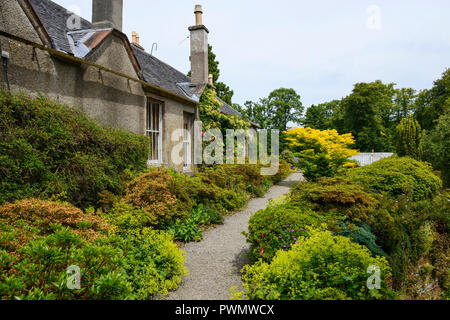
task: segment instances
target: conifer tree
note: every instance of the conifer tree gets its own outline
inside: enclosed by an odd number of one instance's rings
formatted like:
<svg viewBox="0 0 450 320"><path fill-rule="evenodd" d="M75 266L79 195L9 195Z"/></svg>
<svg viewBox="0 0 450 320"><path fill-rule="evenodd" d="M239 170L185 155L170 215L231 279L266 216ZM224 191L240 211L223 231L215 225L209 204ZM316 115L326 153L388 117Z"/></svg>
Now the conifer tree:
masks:
<svg viewBox="0 0 450 320"><path fill-rule="evenodd" d="M397 155L402 157L404 156L408 156L418 160L422 159L422 147L421 142L425 132L421 127L417 120L415 120L413 116L409 114L408 118L403 118L399 125L397 126L396 131L395 143Z"/></svg>

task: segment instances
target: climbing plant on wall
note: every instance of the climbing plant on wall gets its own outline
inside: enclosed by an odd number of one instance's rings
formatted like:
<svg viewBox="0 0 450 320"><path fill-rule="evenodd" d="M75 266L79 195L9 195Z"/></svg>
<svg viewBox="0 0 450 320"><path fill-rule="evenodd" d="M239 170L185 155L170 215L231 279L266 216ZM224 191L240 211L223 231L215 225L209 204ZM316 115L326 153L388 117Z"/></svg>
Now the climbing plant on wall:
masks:
<svg viewBox="0 0 450 320"><path fill-rule="evenodd" d="M246 129L250 128L250 124L236 115L229 115L223 114L220 110L223 104L220 100L217 99L217 94L211 88L206 88L200 100L200 104L199 108L201 121L203 122L203 130L218 129L222 131L229 129Z"/></svg>

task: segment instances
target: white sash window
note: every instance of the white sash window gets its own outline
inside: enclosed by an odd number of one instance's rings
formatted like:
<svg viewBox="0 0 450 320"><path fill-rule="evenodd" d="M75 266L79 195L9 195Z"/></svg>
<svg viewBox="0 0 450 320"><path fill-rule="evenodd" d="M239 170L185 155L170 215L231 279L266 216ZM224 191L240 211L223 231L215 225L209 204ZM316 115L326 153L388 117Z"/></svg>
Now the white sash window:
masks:
<svg viewBox="0 0 450 320"><path fill-rule="evenodd" d="M151 148L149 158L149 164L162 164L162 112L163 110L162 103L149 100L147 101L146 118L146 133L150 140L150 146Z"/></svg>
<svg viewBox="0 0 450 320"><path fill-rule="evenodd" d="M189 114L185 113L184 112L183 139L183 154L184 170L189 170L191 169L192 161L192 133L191 135L193 124L193 116Z"/></svg>

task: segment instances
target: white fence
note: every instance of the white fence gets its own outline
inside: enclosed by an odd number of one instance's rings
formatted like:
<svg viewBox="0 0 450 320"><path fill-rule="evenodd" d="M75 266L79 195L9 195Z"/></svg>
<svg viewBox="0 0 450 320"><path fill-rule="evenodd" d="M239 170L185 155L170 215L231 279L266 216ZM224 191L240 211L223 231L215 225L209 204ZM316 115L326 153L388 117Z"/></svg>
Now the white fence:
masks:
<svg viewBox="0 0 450 320"><path fill-rule="evenodd" d="M354 160L358 162L360 166L364 166L369 165L384 158L390 157L394 154L392 153L359 153L359 154L350 158L350 160Z"/></svg>

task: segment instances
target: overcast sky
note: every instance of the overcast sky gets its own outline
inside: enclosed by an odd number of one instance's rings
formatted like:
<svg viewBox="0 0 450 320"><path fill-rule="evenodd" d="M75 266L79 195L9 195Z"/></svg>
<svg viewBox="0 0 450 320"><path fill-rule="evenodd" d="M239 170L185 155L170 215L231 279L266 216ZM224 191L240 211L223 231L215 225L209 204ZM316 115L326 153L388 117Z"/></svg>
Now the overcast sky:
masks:
<svg viewBox="0 0 450 320"><path fill-rule="evenodd" d="M203 4L204 23L210 30L209 40L220 62L221 79L235 91L234 102L241 104L248 100L256 100L269 94L272 90L282 87L294 88L302 97L302 101L305 106L342 98L350 93L354 83L378 80L397 83L399 87L411 87L418 90L431 87L433 83L450 64L450 1L446 0L319 0L315 1L297 0L224 0L124 0L124 31L131 39L131 31L137 31L140 35L142 45L150 52L153 43L158 43L158 50L154 52L155 56L186 74L189 70L189 26L194 24L194 4ZM91 21L91 0L55 0L60 4L73 10L80 10L83 17Z"/></svg>

